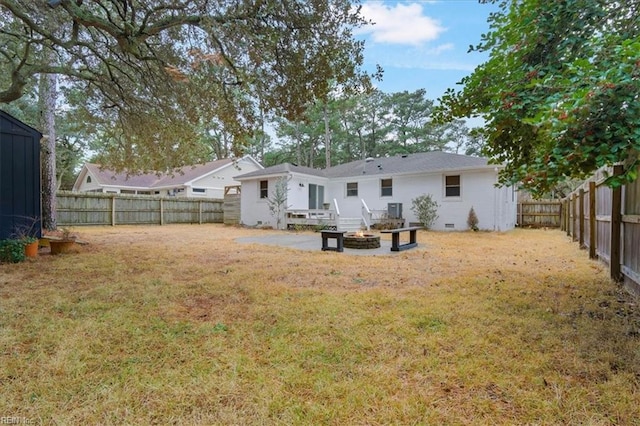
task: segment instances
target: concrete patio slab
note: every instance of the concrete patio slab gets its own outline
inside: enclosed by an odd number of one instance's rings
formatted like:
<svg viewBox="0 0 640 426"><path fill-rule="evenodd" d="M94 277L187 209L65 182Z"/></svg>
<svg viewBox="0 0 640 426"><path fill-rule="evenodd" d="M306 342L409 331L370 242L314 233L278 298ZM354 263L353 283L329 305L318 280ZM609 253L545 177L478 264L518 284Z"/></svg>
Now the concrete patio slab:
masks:
<svg viewBox="0 0 640 426"><path fill-rule="evenodd" d="M293 248L295 249L311 251L321 251L322 243L320 233L316 234L296 234L283 231L283 233L264 236L252 237L245 237L237 238L236 241L242 243L252 243ZM381 248L371 249L355 249L345 248L343 252L337 254L358 255L385 255L392 256L398 254L398 252L391 252L391 241L380 240ZM327 252L330 253L337 253L335 252Z"/></svg>

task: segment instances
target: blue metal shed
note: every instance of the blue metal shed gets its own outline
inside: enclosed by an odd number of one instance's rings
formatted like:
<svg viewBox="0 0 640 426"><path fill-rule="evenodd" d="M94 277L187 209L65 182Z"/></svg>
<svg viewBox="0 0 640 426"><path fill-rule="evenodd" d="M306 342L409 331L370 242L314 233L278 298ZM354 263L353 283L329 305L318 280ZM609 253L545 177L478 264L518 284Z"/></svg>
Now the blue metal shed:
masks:
<svg viewBox="0 0 640 426"><path fill-rule="evenodd" d="M0 109L0 240L12 237L21 229L30 228L32 236L41 237L41 180L40 145L41 133Z"/></svg>

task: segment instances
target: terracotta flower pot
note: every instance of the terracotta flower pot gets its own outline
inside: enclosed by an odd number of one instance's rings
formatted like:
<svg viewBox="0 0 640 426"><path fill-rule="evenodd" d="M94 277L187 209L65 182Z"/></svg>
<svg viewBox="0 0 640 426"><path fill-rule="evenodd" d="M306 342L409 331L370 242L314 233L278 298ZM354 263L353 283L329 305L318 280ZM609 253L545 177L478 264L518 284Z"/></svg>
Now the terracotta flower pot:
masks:
<svg viewBox="0 0 640 426"><path fill-rule="evenodd" d="M62 254L70 252L73 248L75 244L75 240L50 240L50 246L52 255Z"/></svg>
<svg viewBox="0 0 640 426"><path fill-rule="evenodd" d="M33 257L37 257L38 253L38 246L39 244L37 240L33 242L25 245L25 256L33 258Z"/></svg>

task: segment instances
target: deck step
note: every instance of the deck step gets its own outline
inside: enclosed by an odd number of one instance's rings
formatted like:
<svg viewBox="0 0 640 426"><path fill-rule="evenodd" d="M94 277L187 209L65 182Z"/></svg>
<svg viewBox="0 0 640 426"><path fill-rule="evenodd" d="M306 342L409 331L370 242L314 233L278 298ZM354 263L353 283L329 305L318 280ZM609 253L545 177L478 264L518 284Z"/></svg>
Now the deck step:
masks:
<svg viewBox="0 0 640 426"><path fill-rule="evenodd" d="M362 222L361 218L342 218L342 216L339 220L338 230L342 231L351 232L355 232L360 230L362 226Z"/></svg>

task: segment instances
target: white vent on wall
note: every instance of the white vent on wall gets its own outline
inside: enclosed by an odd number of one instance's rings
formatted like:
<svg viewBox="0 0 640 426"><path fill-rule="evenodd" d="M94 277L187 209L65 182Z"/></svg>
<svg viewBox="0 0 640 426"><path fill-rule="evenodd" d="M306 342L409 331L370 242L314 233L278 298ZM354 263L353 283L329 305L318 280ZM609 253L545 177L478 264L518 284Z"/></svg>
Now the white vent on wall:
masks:
<svg viewBox="0 0 640 426"><path fill-rule="evenodd" d="M445 224L445 229L454 229L455 227L455 225L453 224Z"/></svg>

